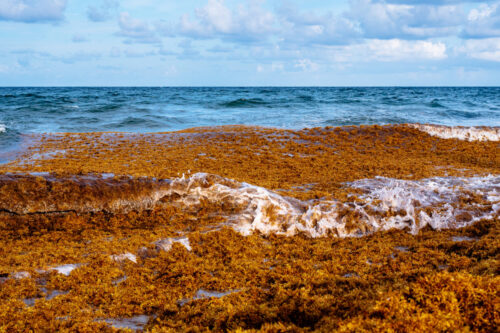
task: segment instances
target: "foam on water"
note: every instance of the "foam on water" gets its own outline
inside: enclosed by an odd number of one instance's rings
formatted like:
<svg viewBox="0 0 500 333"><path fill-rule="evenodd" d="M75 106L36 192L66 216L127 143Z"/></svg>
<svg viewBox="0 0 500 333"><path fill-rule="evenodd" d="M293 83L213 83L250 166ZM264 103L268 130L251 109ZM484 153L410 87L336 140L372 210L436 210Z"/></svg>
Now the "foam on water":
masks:
<svg viewBox="0 0 500 333"><path fill-rule="evenodd" d="M115 255L111 255L110 258L111 259L117 262L121 262L120 263L127 261L127 260L133 262L133 263L137 263L137 257L133 254L128 252L126 253Z"/></svg>
<svg viewBox="0 0 500 333"><path fill-rule="evenodd" d="M454 138L462 140L473 141L500 141L500 127L472 127L452 126L448 126L425 124L410 124L410 126L416 128L429 134L438 137L446 139Z"/></svg>
<svg viewBox="0 0 500 333"><path fill-rule="evenodd" d="M182 299L177 302L180 306L182 306L192 301L201 300L199 299L217 298L221 298L228 295L239 292L241 290L237 290L221 291L223 292L217 291L212 291L201 289L199 289L192 298Z"/></svg>
<svg viewBox="0 0 500 333"><path fill-rule="evenodd" d="M72 271L80 266L80 264L67 264L63 265L51 268L51 269L56 271L60 274L64 274L63 275L69 276Z"/></svg>
<svg viewBox="0 0 500 333"><path fill-rule="evenodd" d="M6 126L4 124L0 123L0 133L2 133L6 131Z"/></svg>
<svg viewBox="0 0 500 333"><path fill-rule="evenodd" d="M157 250L166 251L170 251L172 248L173 244L177 242L178 243L182 245L189 251L193 250L192 249L190 245L189 238L187 237L183 237L179 238L168 238L159 240L155 242L154 243L155 246Z"/></svg>
<svg viewBox="0 0 500 333"><path fill-rule="evenodd" d="M393 216L380 219L382 229L398 228L406 223L414 233L424 226L429 225L434 229L457 228L469 225L483 218L493 217L497 212L495 206L500 200L500 176L489 176L483 177L438 177L416 181L402 180L380 177L353 182L350 187L361 189L366 192L359 197L366 201L366 207L376 213L394 212Z"/></svg>
<svg viewBox="0 0 500 333"><path fill-rule="evenodd" d="M330 235L341 237L360 236L381 230L408 228L413 233L428 225L435 229L455 228L464 227L484 218L492 218L498 215L498 204L500 200L500 176L493 176L462 178L458 177L439 177L414 181L378 177L374 179L365 179L346 184L350 188L361 190L361 194L351 196L347 203L334 200L322 201L315 200L304 201L282 196L264 188L244 183L240 183L220 177L202 173L198 173L187 179L181 177L171 182L171 195L175 193L176 201L186 206L196 206L206 202L232 208L235 213L228 213L227 217L234 229L244 235L248 235L256 231L266 234L274 233L291 236L301 232L313 238Z"/></svg>

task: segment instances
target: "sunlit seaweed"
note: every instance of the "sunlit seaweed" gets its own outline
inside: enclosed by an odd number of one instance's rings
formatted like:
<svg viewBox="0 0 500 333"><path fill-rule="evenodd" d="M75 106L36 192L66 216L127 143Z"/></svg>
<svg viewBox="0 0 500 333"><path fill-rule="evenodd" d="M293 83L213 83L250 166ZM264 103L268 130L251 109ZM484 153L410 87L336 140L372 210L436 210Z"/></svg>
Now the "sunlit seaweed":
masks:
<svg viewBox="0 0 500 333"><path fill-rule="evenodd" d="M164 192L171 184L167 180L202 172L215 174L203 187L222 180L227 187L236 186L234 181L251 183L300 200L339 200L343 202L362 200L363 190L350 188L345 183L378 176L414 180L434 177L500 174L499 142L473 142L436 138L407 126L365 126L358 127L308 129L296 131L243 127L208 128L161 134L93 133L41 135L20 159L1 167L0 186L2 210L0 214L0 330L9 332L30 331L117 331L111 324L127 322L122 318L150 318L144 329L151 331L254 331L494 331L500 326L499 277L500 220L497 213L464 228L435 231L428 225L413 235L406 230L393 230L368 233L363 237L340 238L332 236L313 238L303 232L290 237L254 232L245 236L232 229L226 212L239 212L244 208L227 202L202 200L188 209L176 201L178 193ZM485 204L485 199L470 193L458 205ZM74 264L68 275L53 268ZM201 289L222 297L198 297ZM267 207L266 214L277 219L276 208ZM360 218L346 210L354 226ZM187 239L189 246L174 240ZM135 262L122 255L135 255Z"/></svg>

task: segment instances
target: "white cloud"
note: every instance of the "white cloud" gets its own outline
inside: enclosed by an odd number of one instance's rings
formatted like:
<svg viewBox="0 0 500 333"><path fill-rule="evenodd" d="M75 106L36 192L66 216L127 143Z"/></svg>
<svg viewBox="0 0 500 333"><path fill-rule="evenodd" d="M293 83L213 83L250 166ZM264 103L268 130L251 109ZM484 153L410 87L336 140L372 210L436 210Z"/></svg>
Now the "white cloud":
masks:
<svg viewBox="0 0 500 333"><path fill-rule="evenodd" d="M469 40L465 41L464 45L461 49L468 57L476 59L491 61L500 62L500 38L488 38L486 39L477 39Z"/></svg>
<svg viewBox="0 0 500 333"><path fill-rule="evenodd" d="M465 20L466 16L461 6L453 5L433 5L415 1L415 4L394 4L369 0L353 0L350 4L350 9L346 16L352 20L359 23L365 37L369 38L390 39L394 38L417 39L440 36L456 35L458 33L460 26Z"/></svg>
<svg viewBox="0 0 500 333"><path fill-rule="evenodd" d="M136 42L141 43L158 43L159 40L155 32L148 23L141 20L131 17L129 13L123 11L120 15L118 23L119 23L120 30L118 33L118 35L128 38L125 41L128 43Z"/></svg>
<svg viewBox="0 0 500 333"><path fill-rule="evenodd" d="M334 61L342 63L365 62L373 61L384 62L407 61L436 60L447 59L446 46L443 42L417 41L411 41L396 39L384 40L386 39L369 39L363 43L341 47L337 47L330 51L331 57Z"/></svg>
<svg viewBox="0 0 500 333"><path fill-rule="evenodd" d="M0 3L0 20L7 20L24 22L28 23L48 21L55 21L62 20L64 16L64 12L67 2L66 0L2 0Z"/></svg>
<svg viewBox="0 0 500 333"><path fill-rule="evenodd" d="M440 41L435 43L428 41L408 41L396 39L392 39L390 40L369 40L367 43L368 48L372 53L372 57L381 61L385 61L422 59L435 60L439 60L447 58L446 49L446 45Z"/></svg>
<svg viewBox="0 0 500 333"><path fill-rule="evenodd" d="M186 14L182 16L179 25L180 33L189 36L199 38L216 38L238 40L252 40L265 38L274 31L275 18L272 13L262 8L262 1L254 0L249 1L245 6L241 5L234 9L227 7L224 0L208 0L207 4L203 7L196 9L194 19L189 15Z"/></svg>
<svg viewBox="0 0 500 333"><path fill-rule="evenodd" d="M500 36L500 2L489 5L487 4L482 4L477 8L472 9L469 13L468 17L468 21L462 34L463 37L468 38L480 38Z"/></svg>
<svg viewBox="0 0 500 333"><path fill-rule="evenodd" d="M348 12L334 13L326 9L321 12L303 11L287 2L272 13L263 7L264 0L247 0L246 5L231 6L223 0L208 0L204 6L196 9L194 15L184 14L176 27L169 24L163 24L166 28L161 29L168 36L182 35L193 38L221 39L233 42L280 41L282 45L288 44L288 48L294 45L346 45L362 41L364 39L386 39L423 40L433 37L457 36L467 20L467 16L461 5L446 1L433 5L431 1L401 1L404 3L390 3L374 0L350 0Z"/></svg>
<svg viewBox="0 0 500 333"><path fill-rule="evenodd" d="M259 64L258 64L256 69L258 73L269 72L281 72L285 71L285 64L282 62L273 62L270 64L265 65Z"/></svg>
<svg viewBox="0 0 500 333"><path fill-rule="evenodd" d="M493 4L495 5L490 6L487 4L482 4L478 7L480 8L472 8L468 15L468 20L472 22L475 21L479 21L483 19L488 18L494 13L498 4Z"/></svg>
<svg viewBox="0 0 500 333"><path fill-rule="evenodd" d="M209 0L207 5L205 7L196 9L196 14L199 19L203 22L208 24L211 28L218 32L225 33L230 33L236 28L236 24L233 19L233 14L229 8L224 5L224 1L220 0Z"/></svg>
<svg viewBox="0 0 500 333"><path fill-rule="evenodd" d="M301 44L317 44L332 45L347 44L360 37L361 37L361 32L357 23L345 17L336 15L330 12L319 14L311 12L301 12L294 6L289 5L283 6L279 9L280 33L285 42L289 42Z"/></svg>

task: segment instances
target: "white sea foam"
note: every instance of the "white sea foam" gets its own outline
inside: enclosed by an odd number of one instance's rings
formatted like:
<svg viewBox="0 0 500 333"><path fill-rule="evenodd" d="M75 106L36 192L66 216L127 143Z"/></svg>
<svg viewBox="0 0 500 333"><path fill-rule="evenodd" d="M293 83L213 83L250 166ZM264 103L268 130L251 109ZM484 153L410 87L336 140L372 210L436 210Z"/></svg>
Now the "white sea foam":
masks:
<svg viewBox="0 0 500 333"><path fill-rule="evenodd" d="M56 271L61 274L68 276L69 276L72 271L80 266L80 264L66 264L64 265L63 265L51 268L51 269Z"/></svg>
<svg viewBox="0 0 500 333"><path fill-rule="evenodd" d="M415 181L386 178L380 177L356 181L345 185L362 192L346 202L334 201L302 201L282 196L264 188L244 183L240 183L220 177L202 173L198 173L189 178L180 178L172 181L169 196L177 198L173 200L187 208L206 203L227 207L225 213L233 228L245 236L257 231L266 234L274 233L291 236L301 232L313 238L330 235L341 237L360 236L380 230L399 229L407 228L413 233L428 225L435 229L454 228L464 227L484 218L491 218L498 215L497 208L500 202L500 176L472 177L468 178L452 177L439 177Z"/></svg>
<svg viewBox="0 0 500 333"><path fill-rule="evenodd" d="M212 291L201 289L199 289L192 298L180 299L182 300L177 301L177 303L181 306L182 306L192 301L201 300L199 299L217 298L221 298L228 295L239 292L241 291L239 289L220 292L218 291Z"/></svg>
<svg viewBox="0 0 500 333"><path fill-rule="evenodd" d="M30 272L22 271L20 272L16 272L12 274L12 277L15 279L21 279L30 278L31 276Z"/></svg>
<svg viewBox="0 0 500 333"><path fill-rule="evenodd" d="M0 124L0 133L2 133L6 131L6 125L5 125L1 123Z"/></svg>
<svg viewBox="0 0 500 333"><path fill-rule="evenodd" d="M446 139L454 138L462 140L473 141L500 141L500 127L473 127L451 126L436 125L424 124L408 124L412 127L416 128L429 134L438 137Z"/></svg>
<svg viewBox="0 0 500 333"><path fill-rule="evenodd" d="M192 249L190 245L189 238L187 237L183 237L179 238L170 238L162 239L153 243L155 245L157 250L166 251L168 251L167 252L171 250L174 243L176 242L182 245L189 251L193 250Z"/></svg>
<svg viewBox="0 0 500 333"><path fill-rule="evenodd" d="M110 258L115 261L118 262L122 263L128 260L134 263L137 263L137 256L129 252L126 253L125 253L117 255L111 255Z"/></svg>
<svg viewBox="0 0 500 333"><path fill-rule="evenodd" d="M366 201L366 206L379 213L392 212L399 212L393 216L381 219L382 229L398 228L406 223L414 233L424 226L429 225L434 229L457 228L469 225L483 218L491 218L496 214L494 205L500 202L500 176L489 176L483 177L438 177L414 181L402 180L380 177L352 182L351 187L362 189L365 193L359 197ZM479 203L474 197L482 198Z"/></svg>

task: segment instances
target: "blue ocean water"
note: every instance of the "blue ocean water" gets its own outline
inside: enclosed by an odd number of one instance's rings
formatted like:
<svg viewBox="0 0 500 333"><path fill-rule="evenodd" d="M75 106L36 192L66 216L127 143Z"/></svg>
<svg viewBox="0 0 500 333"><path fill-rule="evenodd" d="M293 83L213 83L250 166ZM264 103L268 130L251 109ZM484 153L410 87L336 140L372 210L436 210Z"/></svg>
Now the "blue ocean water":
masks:
<svg viewBox="0 0 500 333"><path fill-rule="evenodd" d="M427 87L341 88L233 87L229 88L209 87L140 87L111 87L9 88L0 88L0 150L15 144L21 133L115 131L148 132L169 131L201 126L244 124L296 129L307 127L400 123L428 123L448 125L476 126L481 125L500 126L500 88L474 87L457 87L437 88Z"/></svg>

